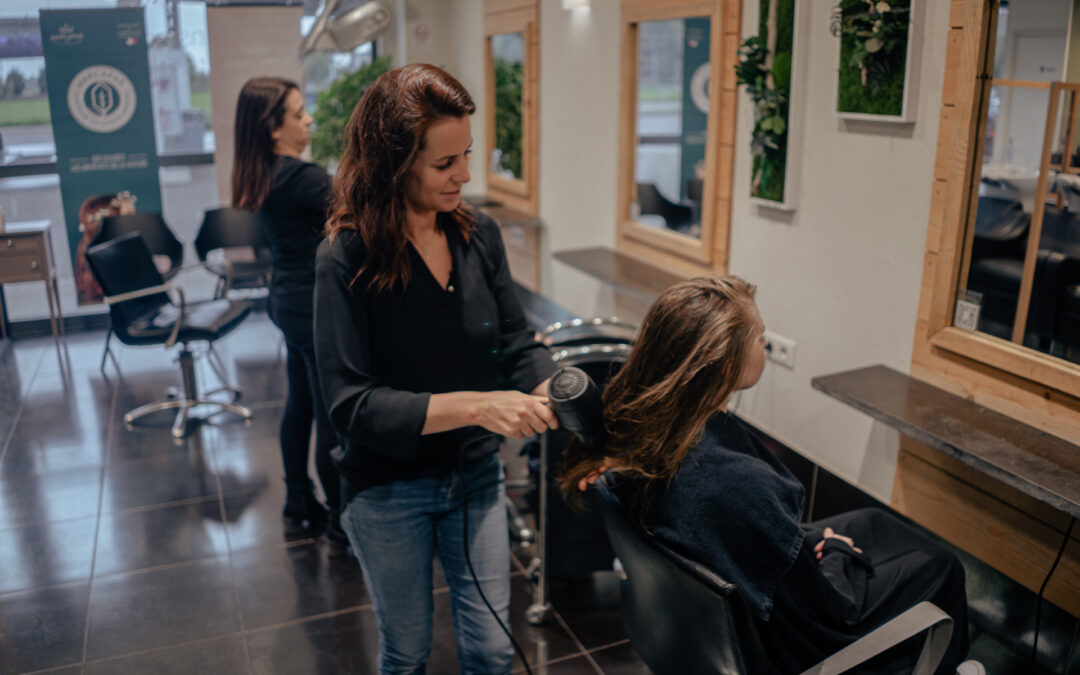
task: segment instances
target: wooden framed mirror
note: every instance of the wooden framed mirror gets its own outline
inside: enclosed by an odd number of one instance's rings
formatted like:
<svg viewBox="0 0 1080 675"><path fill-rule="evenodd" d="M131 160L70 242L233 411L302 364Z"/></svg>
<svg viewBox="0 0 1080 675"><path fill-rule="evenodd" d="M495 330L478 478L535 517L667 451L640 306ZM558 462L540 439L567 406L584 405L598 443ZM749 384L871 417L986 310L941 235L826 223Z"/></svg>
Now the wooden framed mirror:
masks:
<svg viewBox="0 0 1080 675"><path fill-rule="evenodd" d="M526 213L535 214L538 208L537 180L538 156L538 8L536 0L487 0L485 7L485 98L486 102L485 139L485 167L489 197Z"/></svg>
<svg viewBox="0 0 1080 675"><path fill-rule="evenodd" d="M688 273L725 270L727 258L736 104L734 68L740 28L741 6L736 0L624 0L622 7L622 86L618 207L618 249L634 256Z"/></svg>

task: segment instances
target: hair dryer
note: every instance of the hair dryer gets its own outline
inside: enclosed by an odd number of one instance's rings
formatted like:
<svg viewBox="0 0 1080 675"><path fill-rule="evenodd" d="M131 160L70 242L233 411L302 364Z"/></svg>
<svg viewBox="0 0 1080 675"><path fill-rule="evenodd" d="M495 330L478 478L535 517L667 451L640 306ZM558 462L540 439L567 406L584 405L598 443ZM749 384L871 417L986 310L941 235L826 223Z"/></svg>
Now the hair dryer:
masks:
<svg viewBox="0 0 1080 675"><path fill-rule="evenodd" d="M603 433L602 402L598 387L584 371L575 367L565 367L557 372L551 379L548 390L548 395L552 410L558 419L561 426L571 432L591 450L599 450L602 445Z"/></svg>

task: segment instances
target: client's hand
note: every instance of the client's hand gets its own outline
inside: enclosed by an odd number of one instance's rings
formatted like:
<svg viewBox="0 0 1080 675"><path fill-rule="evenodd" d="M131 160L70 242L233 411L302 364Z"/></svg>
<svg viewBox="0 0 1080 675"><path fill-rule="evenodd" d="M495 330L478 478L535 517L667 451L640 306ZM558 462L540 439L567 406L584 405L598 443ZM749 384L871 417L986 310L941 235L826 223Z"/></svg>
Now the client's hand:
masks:
<svg viewBox="0 0 1080 675"><path fill-rule="evenodd" d="M534 396L515 391L494 391L484 393L482 402L477 413L477 423L490 431L503 435L520 438L558 428L558 420L547 404L546 397Z"/></svg>
<svg viewBox="0 0 1080 675"><path fill-rule="evenodd" d="M577 486L579 491L583 492L587 490L590 486L594 484L598 478L610 468L616 467L616 463L614 459L610 457L605 457L602 465L590 473L579 481Z"/></svg>
<svg viewBox="0 0 1080 675"><path fill-rule="evenodd" d="M820 560L822 557L825 540L831 538L839 540L845 543L857 553L862 553L863 551L854 545L853 540L849 537L838 534L832 530L832 528L826 527L823 533L823 539L815 546L814 550L816 554L816 558Z"/></svg>

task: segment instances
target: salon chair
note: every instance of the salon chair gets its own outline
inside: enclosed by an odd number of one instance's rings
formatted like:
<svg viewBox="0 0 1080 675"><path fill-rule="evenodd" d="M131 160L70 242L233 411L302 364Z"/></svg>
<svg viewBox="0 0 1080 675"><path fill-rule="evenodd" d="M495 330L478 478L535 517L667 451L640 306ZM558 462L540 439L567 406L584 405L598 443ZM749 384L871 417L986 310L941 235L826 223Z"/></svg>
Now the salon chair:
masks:
<svg viewBox="0 0 1080 675"><path fill-rule="evenodd" d="M692 207L673 202L663 195L654 183L638 182L636 186L637 197L641 215L658 215L663 218L668 229L682 232L692 226L694 220Z"/></svg>
<svg viewBox="0 0 1080 675"><path fill-rule="evenodd" d="M658 675L713 674L729 675L769 672L769 658L756 625L736 586L631 525L612 487L617 479L610 471L595 482L602 521L622 569L622 614L628 638L650 669ZM953 620L933 603L922 602L804 672L808 675L845 672L926 630L926 639L912 675L931 675L941 661L953 632ZM586 445L594 443L602 430L600 391L582 371L566 367L554 376L551 383L552 407L562 426L576 434Z"/></svg>
<svg viewBox="0 0 1080 675"><path fill-rule="evenodd" d="M550 614L549 590L552 579L581 578L595 571L610 571L614 555L603 532L603 524L596 511L583 513L572 510L564 501L552 477L557 476L562 466L562 456L572 435L566 429L555 429L541 435L536 466L536 505L538 537L536 554L528 571L537 579L533 604L527 609L526 618L533 626L545 622ZM603 387L625 362L637 331L637 325L612 318L577 319L552 324L543 331L543 340L551 350L553 361L562 367L573 366L581 369Z"/></svg>
<svg viewBox="0 0 1080 675"><path fill-rule="evenodd" d="M151 255L156 268L167 281L178 273L183 263L183 246L168 226L160 213L152 213L148 212L105 217L102 221L100 228L90 243L89 248L134 232L140 233ZM99 368L104 377L106 360L111 357L115 366L119 367L116 358L111 349L111 341L114 331L110 322Z"/></svg>
<svg viewBox="0 0 1080 675"><path fill-rule="evenodd" d="M95 279L105 293L105 303L109 306L112 328L119 340L126 345L161 345L168 349L179 343L181 348L178 358L182 390L166 399L138 407L124 414L124 423L129 426L144 416L167 410L178 410L171 431L174 440L186 436L188 418L194 416L195 407L205 411L207 417L223 412L233 412L248 421L253 417L250 409L232 402L201 397L198 389L191 343L204 342L211 344L236 328L251 313L251 302L223 299L188 304L181 288L167 283L155 266L149 249L140 233L132 232L121 237L87 248L86 257ZM235 400L239 395L238 391L224 387L216 391L226 391ZM177 303L173 302L168 293L176 293Z"/></svg>
<svg viewBox="0 0 1080 675"><path fill-rule="evenodd" d="M270 280L272 261L269 244L265 236L264 223L260 213L228 207L206 210L202 223L194 241L194 245L198 258L218 277L214 298L223 298L230 289L251 289L268 287ZM238 250L243 256L236 256ZM215 252L221 257L215 259ZM226 265L224 260L229 260L230 264Z"/></svg>

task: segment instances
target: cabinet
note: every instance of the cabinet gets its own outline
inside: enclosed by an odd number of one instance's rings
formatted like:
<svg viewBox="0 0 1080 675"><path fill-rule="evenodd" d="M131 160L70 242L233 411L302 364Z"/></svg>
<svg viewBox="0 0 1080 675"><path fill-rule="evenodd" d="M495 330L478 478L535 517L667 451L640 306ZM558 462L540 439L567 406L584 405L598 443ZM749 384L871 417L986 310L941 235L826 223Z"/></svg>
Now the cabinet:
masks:
<svg viewBox="0 0 1080 675"><path fill-rule="evenodd" d="M52 333L55 339L63 333L63 319L60 306L53 251L49 235L50 221L8 222L4 231L0 232L0 285L14 283L32 281L45 281ZM6 337L6 321L0 321L0 337Z"/></svg>

